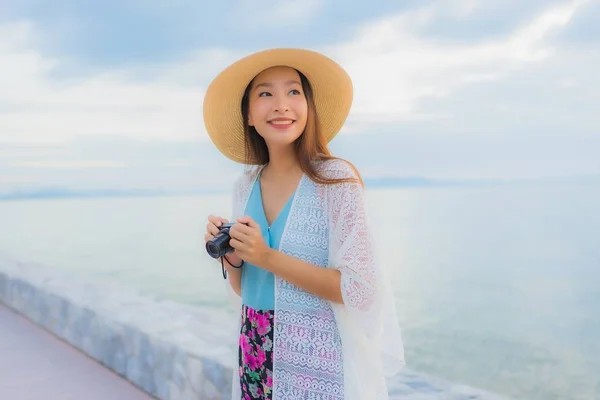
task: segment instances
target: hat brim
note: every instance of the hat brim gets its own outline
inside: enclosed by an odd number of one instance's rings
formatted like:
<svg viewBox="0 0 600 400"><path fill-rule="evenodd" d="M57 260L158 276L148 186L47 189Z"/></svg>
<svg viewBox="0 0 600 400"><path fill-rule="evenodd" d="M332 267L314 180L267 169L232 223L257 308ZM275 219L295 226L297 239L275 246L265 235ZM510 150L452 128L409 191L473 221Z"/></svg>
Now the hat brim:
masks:
<svg viewBox="0 0 600 400"><path fill-rule="evenodd" d="M349 113L353 99L353 87L350 77L341 66L329 58L317 52L303 49L283 49L266 50L252 54L235 62L221 72L211 83L207 89L203 104L203 116L206 129L213 143L227 158L240 163L246 163L244 130L241 112L241 100L247 86L255 76L267 68L275 66L287 66L296 69L306 76L312 86L317 114L324 137L327 142L331 141L341 129ZM256 160L250 159L249 164L257 164Z"/></svg>

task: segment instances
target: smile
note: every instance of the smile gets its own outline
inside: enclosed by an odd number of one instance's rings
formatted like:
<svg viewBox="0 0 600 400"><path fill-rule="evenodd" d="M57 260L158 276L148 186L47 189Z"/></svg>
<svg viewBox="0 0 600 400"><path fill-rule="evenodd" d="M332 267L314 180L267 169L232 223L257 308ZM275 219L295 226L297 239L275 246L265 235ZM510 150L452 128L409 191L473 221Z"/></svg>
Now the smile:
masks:
<svg viewBox="0 0 600 400"><path fill-rule="evenodd" d="M277 119L279 120L272 120L267 122L277 128L286 128L290 126L294 123L294 120L290 119L285 119L287 120L281 119Z"/></svg>

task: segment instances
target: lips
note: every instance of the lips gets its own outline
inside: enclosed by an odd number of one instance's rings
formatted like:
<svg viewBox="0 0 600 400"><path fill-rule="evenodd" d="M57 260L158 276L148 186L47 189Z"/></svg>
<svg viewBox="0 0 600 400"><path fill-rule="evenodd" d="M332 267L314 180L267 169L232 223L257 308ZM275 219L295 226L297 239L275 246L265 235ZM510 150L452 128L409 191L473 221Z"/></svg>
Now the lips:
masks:
<svg viewBox="0 0 600 400"><path fill-rule="evenodd" d="M280 128L281 129L286 128L290 126L295 122L293 119L288 119L279 118L268 121L268 123L276 128Z"/></svg>

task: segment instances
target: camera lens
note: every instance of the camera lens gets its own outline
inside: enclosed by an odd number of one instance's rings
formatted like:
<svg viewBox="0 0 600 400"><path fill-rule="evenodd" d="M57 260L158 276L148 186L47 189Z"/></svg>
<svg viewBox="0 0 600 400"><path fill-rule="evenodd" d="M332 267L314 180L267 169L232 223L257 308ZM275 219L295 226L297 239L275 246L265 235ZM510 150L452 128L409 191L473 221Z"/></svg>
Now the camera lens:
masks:
<svg viewBox="0 0 600 400"><path fill-rule="evenodd" d="M229 252L233 250L229 245L230 236L229 236L228 232L222 232L206 243L206 250L209 255L215 259L221 257Z"/></svg>
<svg viewBox="0 0 600 400"><path fill-rule="evenodd" d="M214 242L210 241L206 243L206 249L209 255L215 259L219 257L219 248Z"/></svg>

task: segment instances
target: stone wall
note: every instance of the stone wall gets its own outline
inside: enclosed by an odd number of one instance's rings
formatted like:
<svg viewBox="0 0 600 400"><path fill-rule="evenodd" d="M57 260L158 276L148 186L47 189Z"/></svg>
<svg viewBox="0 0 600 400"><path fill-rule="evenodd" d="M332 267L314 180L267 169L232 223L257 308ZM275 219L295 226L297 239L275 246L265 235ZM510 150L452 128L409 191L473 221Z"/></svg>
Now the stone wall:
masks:
<svg viewBox="0 0 600 400"><path fill-rule="evenodd" d="M205 309L167 301L159 301L135 294L111 284L87 281L69 276L64 272L2 258L0 262L0 302L13 309L90 356L157 398L163 400L229 399L235 349L226 345L235 334L232 315L222 311ZM473 399L500 400L499 396L407 370L390 381L390 399Z"/></svg>

